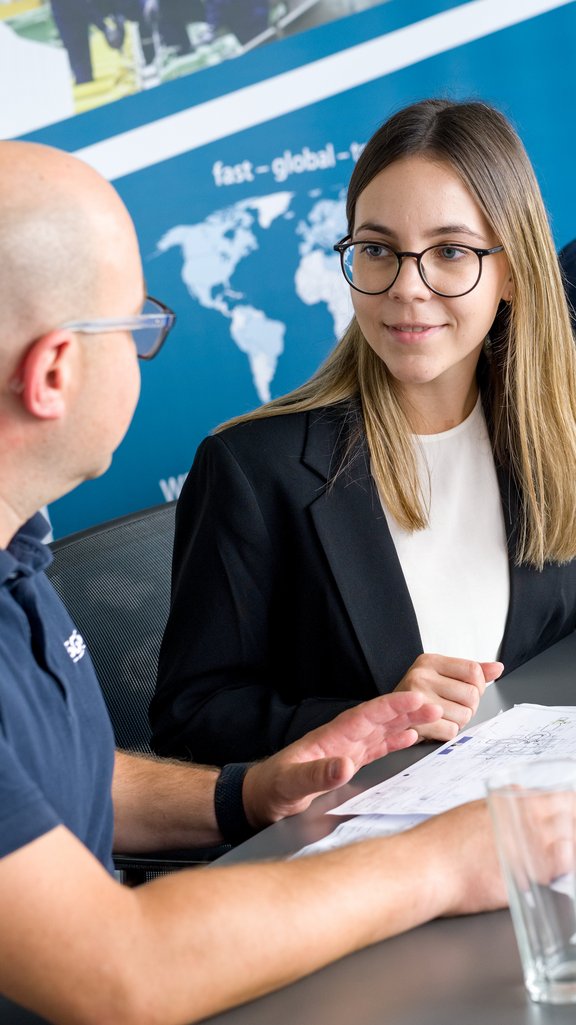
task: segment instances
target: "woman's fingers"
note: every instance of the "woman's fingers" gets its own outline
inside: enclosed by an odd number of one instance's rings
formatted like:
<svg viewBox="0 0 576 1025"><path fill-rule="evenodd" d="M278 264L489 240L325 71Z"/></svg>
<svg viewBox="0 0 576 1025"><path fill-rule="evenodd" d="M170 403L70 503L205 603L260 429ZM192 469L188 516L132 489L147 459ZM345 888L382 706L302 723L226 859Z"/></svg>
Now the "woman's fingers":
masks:
<svg viewBox="0 0 576 1025"><path fill-rule="evenodd" d="M423 654L417 658L397 687L398 691L419 691L429 700L439 703L442 709L442 719L432 724L421 726L418 730L420 738L445 741L452 739L470 720L477 710L487 683L499 676L503 670L503 665L498 662L483 663L436 654Z"/></svg>

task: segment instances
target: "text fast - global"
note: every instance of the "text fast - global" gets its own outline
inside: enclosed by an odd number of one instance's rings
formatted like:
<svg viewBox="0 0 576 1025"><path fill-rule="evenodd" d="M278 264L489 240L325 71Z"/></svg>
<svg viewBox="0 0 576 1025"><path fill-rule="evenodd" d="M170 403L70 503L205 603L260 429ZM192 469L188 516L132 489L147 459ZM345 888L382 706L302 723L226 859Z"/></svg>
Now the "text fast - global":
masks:
<svg viewBox="0 0 576 1025"><path fill-rule="evenodd" d="M218 160L212 165L212 173L216 186L229 186L254 181L257 175L267 174L271 173L277 182L284 182L292 175L332 168L336 166L337 160L357 160L363 148L362 144L352 142L348 150L336 154L334 144L330 143L317 151L305 146L300 151L295 153L288 149L281 155L274 157L269 164L257 165L246 159L238 163L230 165Z"/></svg>

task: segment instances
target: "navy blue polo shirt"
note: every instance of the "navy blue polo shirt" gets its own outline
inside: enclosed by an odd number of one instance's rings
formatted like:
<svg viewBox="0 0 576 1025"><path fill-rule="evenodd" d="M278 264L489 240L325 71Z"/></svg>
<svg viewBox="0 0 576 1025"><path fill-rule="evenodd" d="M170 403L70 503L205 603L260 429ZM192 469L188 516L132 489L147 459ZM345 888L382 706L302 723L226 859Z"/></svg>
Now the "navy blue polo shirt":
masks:
<svg viewBox="0 0 576 1025"><path fill-rule="evenodd" d="M52 558L49 549L41 542L48 525L39 513L18 532L7 549L0 549L0 857L8 854L63 823L112 871L113 815L111 788L114 759L114 735L86 646L43 571Z"/></svg>

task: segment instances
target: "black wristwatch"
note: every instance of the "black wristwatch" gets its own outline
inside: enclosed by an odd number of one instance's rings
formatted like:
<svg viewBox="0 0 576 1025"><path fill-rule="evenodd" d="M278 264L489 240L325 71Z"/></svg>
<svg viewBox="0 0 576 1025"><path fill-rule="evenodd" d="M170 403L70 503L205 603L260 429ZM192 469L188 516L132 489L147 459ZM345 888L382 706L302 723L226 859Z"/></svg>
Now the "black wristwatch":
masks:
<svg viewBox="0 0 576 1025"><path fill-rule="evenodd" d="M249 838L257 831L250 824L245 813L242 795L243 782L250 763L231 763L224 766L221 771L215 786L214 799L216 820L221 833L226 842L235 845Z"/></svg>

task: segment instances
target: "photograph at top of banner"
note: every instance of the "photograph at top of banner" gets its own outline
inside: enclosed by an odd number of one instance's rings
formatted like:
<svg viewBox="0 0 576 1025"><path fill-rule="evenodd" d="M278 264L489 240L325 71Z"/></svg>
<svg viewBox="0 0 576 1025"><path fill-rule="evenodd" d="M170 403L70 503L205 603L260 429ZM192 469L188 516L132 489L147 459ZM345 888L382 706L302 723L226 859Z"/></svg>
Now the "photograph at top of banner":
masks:
<svg viewBox="0 0 576 1025"><path fill-rule="evenodd" d="M18 102L0 114L0 138L20 135L174 79L199 71L277 40L381 4L388 0L50 0L0 0L0 92L18 94ZM22 107L22 98L28 94L30 100Z"/></svg>

